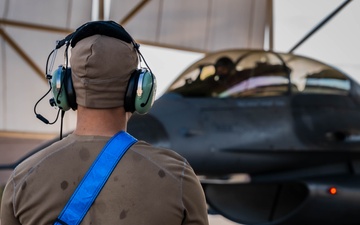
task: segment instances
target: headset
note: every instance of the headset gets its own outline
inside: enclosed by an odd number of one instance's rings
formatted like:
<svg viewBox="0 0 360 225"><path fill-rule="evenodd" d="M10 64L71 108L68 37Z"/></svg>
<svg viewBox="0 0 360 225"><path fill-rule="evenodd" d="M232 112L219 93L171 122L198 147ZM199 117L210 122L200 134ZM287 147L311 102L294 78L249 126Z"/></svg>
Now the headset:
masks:
<svg viewBox="0 0 360 225"><path fill-rule="evenodd" d="M46 65L46 77L49 82L50 90L34 105L34 112L37 118L48 124L54 124L58 118L60 110L64 113L65 111L77 109L76 96L76 92L73 86L71 75L71 69L68 65L68 50L69 46L73 47L81 40L87 37L98 34L107 36L119 39L133 45L138 55L140 64L142 59L146 65L146 67L141 67L135 70L131 75L125 92L124 107L126 112L136 112L140 114L146 114L150 109L154 103L156 92L156 78L147 64L139 49L140 46L121 25L113 21L91 21L81 26L62 40L57 41L55 49L49 54ZM55 121L51 123L41 115L36 112L36 106L51 90L54 97L50 99L50 105L60 109L57 116ZM50 75L57 51L59 49L66 44L65 55L65 65L61 65ZM53 56L49 70L48 64L51 56Z"/></svg>

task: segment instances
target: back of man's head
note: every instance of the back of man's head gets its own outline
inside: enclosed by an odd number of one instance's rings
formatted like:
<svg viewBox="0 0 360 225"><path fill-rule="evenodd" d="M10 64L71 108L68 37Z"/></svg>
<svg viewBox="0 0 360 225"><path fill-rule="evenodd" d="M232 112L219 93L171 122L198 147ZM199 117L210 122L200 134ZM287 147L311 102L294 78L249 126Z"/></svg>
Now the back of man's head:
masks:
<svg viewBox="0 0 360 225"><path fill-rule="evenodd" d="M73 84L76 94L76 104L89 108L108 108L123 107L125 95L129 79L133 71L137 70L138 62L138 55L132 43L128 43L116 38L96 34L81 40L72 48L71 53L70 63L72 71L72 76Z"/></svg>

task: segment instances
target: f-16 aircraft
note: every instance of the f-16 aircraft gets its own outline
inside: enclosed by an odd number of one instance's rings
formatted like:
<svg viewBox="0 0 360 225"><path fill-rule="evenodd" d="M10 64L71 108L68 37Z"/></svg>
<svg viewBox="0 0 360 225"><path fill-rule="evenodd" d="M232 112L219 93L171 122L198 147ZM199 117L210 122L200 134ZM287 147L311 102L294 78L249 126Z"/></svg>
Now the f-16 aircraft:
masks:
<svg viewBox="0 0 360 225"><path fill-rule="evenodd" d="M209 213L220 214L233 221L244 224L278 225L317 224L360 224L360 219L357 210L360 206L360 113L360 86L347 74L329 65L311 58L293 54L294 50L323 25L345 5L347 1L314 29L287 53L250 49L236 49L214 52L193 64L178 77L155 103L151 111L145 116L134 115L128 126L128 131L137 137L155 145L170 148L187 158L201 180L209 207Z"/></svg>
<svg viewBox="0 0 360 225"><path fill-rule="evenodd" d="M244 224L360 224L358 212L360 205L360 179L359 175L360 151L360 86L346 74L326 64L313 59L292 54L260 50L229 50L210 54L192 65L181 74L155 103L151 111L144 116L134 115L128 124L128 131L136 137L158 146L168 147L185 156L201 179L211 212L218 213L236 222Z"/></svg>

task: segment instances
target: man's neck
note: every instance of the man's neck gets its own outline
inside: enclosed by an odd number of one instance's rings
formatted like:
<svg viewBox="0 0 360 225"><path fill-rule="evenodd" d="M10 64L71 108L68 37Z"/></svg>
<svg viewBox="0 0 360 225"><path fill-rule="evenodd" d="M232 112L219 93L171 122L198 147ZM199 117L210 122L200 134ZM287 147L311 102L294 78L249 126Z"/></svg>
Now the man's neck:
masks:
<svg viewBox="0 0 360 225"><path fill-rule="evenodd" d="M108 136L112 136L118 132L122 130L126 130L126 122L127 124L129 114L125 112L122 107L110 109L96 109L86 108L79 105L77 113L77 125L74 133L78 135L85 135Z"/></svg>

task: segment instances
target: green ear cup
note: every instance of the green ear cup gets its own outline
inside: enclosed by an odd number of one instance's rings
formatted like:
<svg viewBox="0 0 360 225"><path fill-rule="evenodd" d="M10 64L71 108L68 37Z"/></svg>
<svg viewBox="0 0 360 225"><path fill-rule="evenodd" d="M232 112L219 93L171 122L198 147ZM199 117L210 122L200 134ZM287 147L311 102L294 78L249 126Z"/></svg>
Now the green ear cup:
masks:
<svg viewBox="0 0 360 225"><path fill-rule="evenodd" d="M51 83L53 96L55 104L61 109L65 111L69 110L70 108L67 98L66 91L63 85L64 81L65 74L64 74L66 70L65 69L63 66L59 66L53 73Z"/></svg>
<svg viewBox="0 0 360 225"><path fill-rule="evenodd" d="M156 79L150 71L146 70L142 70L142 71L139 76L138 83L137 81L138 86L137 87L134 105L135 107L135 111L139 113L140 114L144 114L148 112L152 106L154 102L156 93Z"/></svg>

